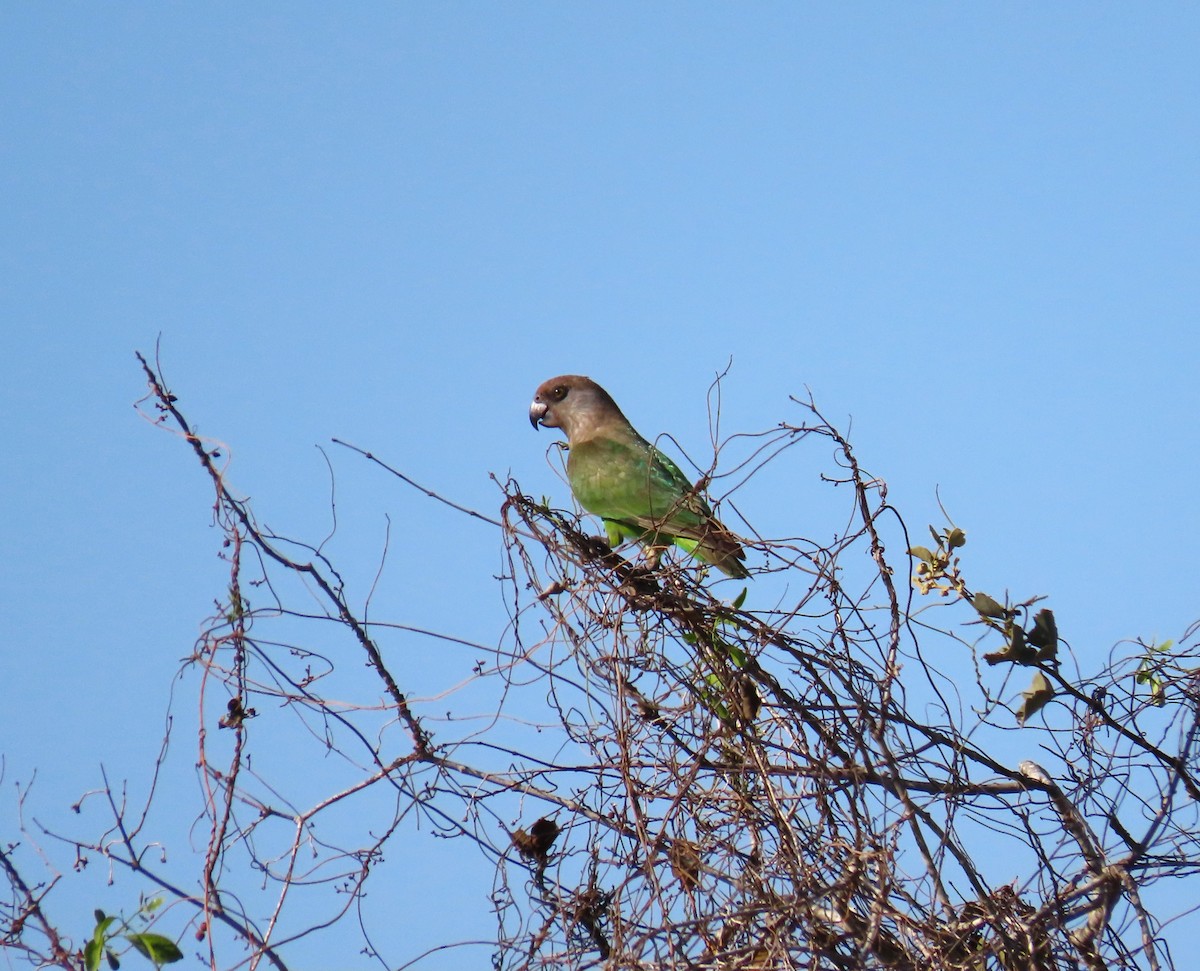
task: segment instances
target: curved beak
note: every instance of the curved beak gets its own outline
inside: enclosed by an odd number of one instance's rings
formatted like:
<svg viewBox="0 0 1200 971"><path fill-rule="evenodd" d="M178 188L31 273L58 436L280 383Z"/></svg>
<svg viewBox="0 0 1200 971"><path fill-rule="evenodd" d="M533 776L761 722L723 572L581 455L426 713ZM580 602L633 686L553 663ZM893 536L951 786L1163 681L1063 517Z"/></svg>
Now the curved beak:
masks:
<svg viewBox="0 0 1200 971"><path fill-rule="evenodd" d="M548 406L544 403L536 400L530 405L529 416L531 424L537 430L541 421L548 410Z"/></svg>

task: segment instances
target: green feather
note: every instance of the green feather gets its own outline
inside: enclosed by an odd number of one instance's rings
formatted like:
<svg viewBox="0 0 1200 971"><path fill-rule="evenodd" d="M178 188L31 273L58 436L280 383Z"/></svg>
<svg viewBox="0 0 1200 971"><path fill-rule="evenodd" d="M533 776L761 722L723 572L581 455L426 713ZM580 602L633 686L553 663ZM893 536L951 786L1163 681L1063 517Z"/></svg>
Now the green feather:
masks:
<svg viewBox="0 0 1200 971"><path fill-rule="evenodd" d="M735 577L746 575L741 562L717 541L716 533L724 528L716 524L707 502L693 490L691 482L668 456L635 434L621 438L593 437L571 447L567 465L568 478L574 495L583 507L604 520L611 546L625 539L635 539L651 545L675 545Z"/></svg>

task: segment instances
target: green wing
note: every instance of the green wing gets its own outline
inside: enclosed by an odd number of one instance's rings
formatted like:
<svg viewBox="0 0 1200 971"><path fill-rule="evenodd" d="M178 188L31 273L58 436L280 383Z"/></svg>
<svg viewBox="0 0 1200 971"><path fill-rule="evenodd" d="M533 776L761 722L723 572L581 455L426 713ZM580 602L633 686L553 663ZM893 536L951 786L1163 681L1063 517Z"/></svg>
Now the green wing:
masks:
<svg viewBox="0 0 1200 971"><path fill-rule="evenodd" d="M748 577L741 542L716 519L704 498L695 492L691 482L671 459L634 432L625 438L588 439L570 447L567 465L568 478L574 495L584 508L603 519L611 546L616 546L624 539L636 539L656 547L672 543L733 577Z"/></svg>
<svg viewBox="0 0 1200 971"><path fill-rule="evenodd" d="M692 555L719 568L731 577L748 577L741 542L714 517L705 499L695 492L691 482L671 459L635 433L623 439L590 439L570 447L567 468L571 488L582 507L603 518L611 545L616 546L624 539L634 539L656 546L674 543Z"/></svg>
<svg viewBox="0 0 1200 971"><path fill-rule="evenodd" d="M568 460L568 475L573 493L585 509L621 527L624 534L641 538L657 535L668 541L698 533L711 518L711 511L703 498L693 492L691 483L673 461L643 439L630 442L604 439L587 441L571 448Z"/></svg>

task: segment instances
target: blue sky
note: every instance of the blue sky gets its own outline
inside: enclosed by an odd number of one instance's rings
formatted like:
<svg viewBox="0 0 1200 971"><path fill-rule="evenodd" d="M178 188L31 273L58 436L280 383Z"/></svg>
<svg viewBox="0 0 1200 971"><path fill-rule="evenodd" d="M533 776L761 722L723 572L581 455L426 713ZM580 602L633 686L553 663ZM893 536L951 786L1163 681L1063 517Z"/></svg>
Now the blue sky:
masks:
<svg viewBox="0 0 1200 971"><path fill-rule="evenodd" d="M0 668L6 839L14 820L13 785L39 773L27 810L54 821L107 770L140 786L158 744L172 680L225 583L208 485L183 445L140 420L131 404L145 391L132 351L160 349L169 381L199 429L229 445L230 479L277 531L319 539L328 527L328 471L316 446L346 438L463 504L495 512L494 472L567 502L525 417L534 386L554 373L585 372L606 386L645 435L669 432L696 458L708 447L707 386L724 367L722 430L756 430L799 415L786 398L811 391L829 418L851 428L861 462L884 480L912 528L939 521L934 489L970 538L966 553L979 588L1046 594L1083 665L1123 638L1175 638L1200 614L1195 573L1200 341L1200 10L1189 4L435 4L91 5L7 4L0 13L4 149L0 156L0 318L6 322L0 400L8 442L0 482L5 520ZM504 621L496 534L439 510L336 449L340 563L361 590L373 580L388 514L394 538L381 594L395 619L494 644ZM439 886L461 901L454 918L486 938L487 866L443 878L438 846L412 833L412 866L428 868L427 890L404 904L406 938L395 963L447 935ZM827 454L794 459L795 484L742 492L738 506L752 521L822 540L843 525L804 503ZM397 644L397 670L416 696L456 684L475 655ZM108 892L70 877L61 904L87 916L102 892L115 908L137 894L130 880ZM192 741L180 737L176 757L187 769Z"/></svg>

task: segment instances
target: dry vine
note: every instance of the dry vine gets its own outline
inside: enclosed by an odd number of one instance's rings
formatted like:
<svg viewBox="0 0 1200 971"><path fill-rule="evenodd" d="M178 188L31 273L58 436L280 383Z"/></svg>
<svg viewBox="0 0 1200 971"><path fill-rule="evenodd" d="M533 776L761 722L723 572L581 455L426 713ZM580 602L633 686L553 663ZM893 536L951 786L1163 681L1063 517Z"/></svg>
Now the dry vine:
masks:
<svg viewBox="0 0 1200 971"><path fill-rule="evenodd" d="M191 888L166 881L146 851L143 820L105 785L113 826L98 839L72 846L142 874L176 905L211 968L286 966L299 940L346 927L385 851L418 821L472 841L496 863L494 968L937 969L1028 971L1175 966L1146 892L1163 879L1190 876L1199 862L1197 628L1167 650L1137 644L1094 671L1077 672L1049 612L971 592L958 559L962 531L934 532L934 549L913 545L881 482L862 471L848 441L808 402L794 403L807 420L734 440L748 455L728 476L743 486L801 442L830 445L839 471L827 481L847 498L846 525L833 541L756 539L761 569L745 596L671 556L649 571L632 550L611 551L579 517L526 497L514 480L503 483L499 518L455 507L494 525L506 551L509 623L475 676L495 688L495 722L455 736L409 701L380 644L401 628L364 619L323 549L272 534L228 487L215 449L194 433L157 368L144 361L152 420L181 434L211 479L229 567L229 591L191 658L203 726L198 743L205 848ZM0 936L36 963L83 967L46 912L46 896L0 851L12 893L0 912ZM273 770L272 747L305 744L337 767L311 780ZM350 640L366 662L374 684L366 689L320 648L336 635ZM245 872L257 874L272 901L265 920L243 902ZM1020 713L1003 703L1007 673L1025 675L1034 677ZM366 924L355 949L387 967ZM255 721L268 708L295 716L259 731Z"/></svg>

